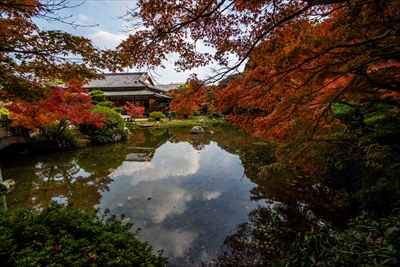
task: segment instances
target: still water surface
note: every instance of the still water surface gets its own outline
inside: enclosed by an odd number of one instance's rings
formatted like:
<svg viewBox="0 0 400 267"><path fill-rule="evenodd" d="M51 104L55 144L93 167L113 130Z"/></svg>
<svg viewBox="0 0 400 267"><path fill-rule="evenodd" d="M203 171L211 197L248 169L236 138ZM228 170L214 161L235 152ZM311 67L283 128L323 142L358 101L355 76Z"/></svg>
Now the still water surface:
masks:
<svg viewBox="0 0 400 267"><path fill-rule="evenodd" d="M148 130L135 130L128 141L104 146L95 146L71 151L22 157L2 162L3 179L13 179L18 182L16 190L6 196L8 209L13 210L28 206L44 207L54 200L62 203L73 202L75 207L86 210L94 208L110 209L113 214L124 214L134 223L136 228L141 228L139 239L151 243L156 250L164 249L164 255L171 258L170 266L186 266L213 259L216 251L221 249L226 238L236 232L238 225L249 221L249 213L257 214L261 210L278 204L286 206L286 212L282 216L296 225L300 221L325 226L331 226L332 210L324 200L314 194L315 185L305 188L297 188L291 179L294 173L265 180L257 179L258 166L273 162L272 151L269 146L229 126L208 128L214 131L215 135L190 135L187 129L178 129L156 128Z"/></svg>

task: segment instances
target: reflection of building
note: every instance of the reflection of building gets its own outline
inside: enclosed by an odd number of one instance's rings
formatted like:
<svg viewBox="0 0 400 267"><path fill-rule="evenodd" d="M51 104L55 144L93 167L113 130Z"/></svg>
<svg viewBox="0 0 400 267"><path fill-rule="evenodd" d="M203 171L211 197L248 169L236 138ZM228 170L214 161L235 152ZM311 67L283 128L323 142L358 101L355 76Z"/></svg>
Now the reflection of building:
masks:
<svg viewBox="0 0 400 267"><path fill-rule="evenodd" d="M136 107L145 107L145 114L148 114L154 111L163 111L172 99L172 97L165 95L165 91L154 85L152 80L148 73L142 72L135 73L126 73L104 74L104 80L94 80L83 86L83 88L90 90L100 90L104 92L107 98L107 100L112 101L115 106L118 107L125 105L126 101L132 102Z"/></svg>
<svg viewBox="0 0 400 267"><path fill-rule="evenodd" d="M127 154L126 157L125 161L137 161L150 162L152 158L154 155L156 149L155 148L147 147L134 147L132 152Z"/></svg>
<svg viewBox="0 0 400 267"><path fill-rule="evenodd" d="M152 161L157 149L167 142L171 137L171 132L166 130L168 129L164 127L156 127L148 129L139 131L144 135L139 138L140 141L138 142L133 141L132 145L129 145L126 152L125 161L129 161L148 162ZM136 138L132 137L132 141Z"/></svg>

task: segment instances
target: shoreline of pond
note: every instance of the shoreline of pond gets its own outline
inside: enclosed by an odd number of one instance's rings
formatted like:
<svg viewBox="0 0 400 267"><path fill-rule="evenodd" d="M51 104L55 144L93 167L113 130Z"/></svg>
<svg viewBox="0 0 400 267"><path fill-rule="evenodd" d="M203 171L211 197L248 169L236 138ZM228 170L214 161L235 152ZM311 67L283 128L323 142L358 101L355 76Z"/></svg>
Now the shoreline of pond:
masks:
<svg viewBox="0 0 400 267"><path fill-rule="evenodd" d="M88 137L81 135L73 144L61 145L57 143L53 143L41 138L37 138L37 134L31 134L30 143L22 144L15 144L0 150L0 159L18 157L19 155L32 154L59 152L82 148L89 146L99 146L126 140L132 134L131 131L146 128L155 128L168 127L172 128L179 127L185 127L198 126L206 128L210 126L223 124L227 123L225 119L208 118L207 116L194 116L188 118L180 119L174 118L168 121L168 118L157 121L152 121L147 118L137 118L133 121L124 119L127 132L123 138L114 142L100 143L94 142ZM79 131L73 129L69 129L74 133L79 135Z"/></svg>

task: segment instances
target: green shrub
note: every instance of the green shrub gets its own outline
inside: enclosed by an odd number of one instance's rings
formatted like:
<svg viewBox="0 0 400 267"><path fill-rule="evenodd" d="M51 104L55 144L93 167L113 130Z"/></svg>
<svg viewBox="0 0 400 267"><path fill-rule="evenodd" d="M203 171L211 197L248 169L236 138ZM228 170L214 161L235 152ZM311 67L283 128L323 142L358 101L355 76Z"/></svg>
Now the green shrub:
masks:
<svg viewBox="0 0 400 267"><path fill-rule="evenodd" d="M223 117L223 115L219 112L212 112L208 114L208 118L213 119L211 118L218 119L219 119Z"/></svg>
<svg viewBox="0 0 400 267"><path fill-rule="evenodd" d="M136 237L138 231L131 233L132 223L123 223L124 215L118 220L115 215L110 216L107 209L100 217L96 214L98 210L86 214L76 209L70 204L64 206L53 201L51 204L40 212L32 208L18 210L15 214L5 211L0 213L0 258L1 266L124 266L166 266L167 259L161 256L152 254L152 248L148 243L139 241Z"/></svg>
<svg viewBox="0 0 400 267"><path fill-rule="evenodd" d="M91 98L91 103L94 105L96 105L110 107L112 106L112 102L107 100L106 97L106 96L103 91L99 90L94 90L90 92Z"/></svg>
<svg viewBox="0 0 400 267"><path fill-rule="evenodd" d="M68 129L68 128L64 130L63 130L58 139L58 146L61 148L72 148L77 146L77 143L80 133L74 130Z"/></svg>
<svg viewBox="0 0 400 267"><path fill-rule="evenodd" d="M158 111L150 113L149 117L149 121L159 121L164 118L166 118L166 115L164 114L160 111Z"/></svg>
<svg viewBox="0 0 400 267"><path fill-rule="evenodd" d="M103 125L102 129L98 129L97 127L90 125L80 125L79 128L81 132L90 136L94 142L99 143L106 143L115 142L119 137L123 139L125 138L124 127L125 124L123 118L114 110L107 107L103 106L96 105L93 109L93 111L99 113L104 112L107 120Z"/></svg>
<svg viewBox="0 0 400 267"><path fill-rule="evenodd" d="M118 113L125 111L124 110L124 108L122 107L117 107L112 109Z"/></svg>

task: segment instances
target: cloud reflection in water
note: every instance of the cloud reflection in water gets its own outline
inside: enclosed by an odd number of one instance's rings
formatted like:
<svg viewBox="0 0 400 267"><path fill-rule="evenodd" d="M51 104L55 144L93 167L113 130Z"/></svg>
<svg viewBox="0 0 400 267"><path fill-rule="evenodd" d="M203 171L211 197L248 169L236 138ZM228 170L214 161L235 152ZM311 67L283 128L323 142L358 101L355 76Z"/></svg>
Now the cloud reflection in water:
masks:
<svg viewBox="0 0 400 267"><path fill-rule="evenodd" d="M190 252L190 261L206 260L213 256L213 251L219 249L225 237L235 229L237 223L246 222L249 209L255 207L257 203L251 203L249 190L255 186L247 178L242 180L244 170L238 155L231 154L221 149L216 143L212 142L199 151L186 142L174 143L167 142L156 150L150 162L142 162L126 161L114 171L113 176L114 181L110 186L110 193L103 195L101 208L109 207L114 214L123 213L138 227L142 229L138 237L142 240L150 242L156 250L163 249L166 256L187 261ZM146 196L152 196L149 201ZM124 204L118 207L116 203Z"/></svg>

